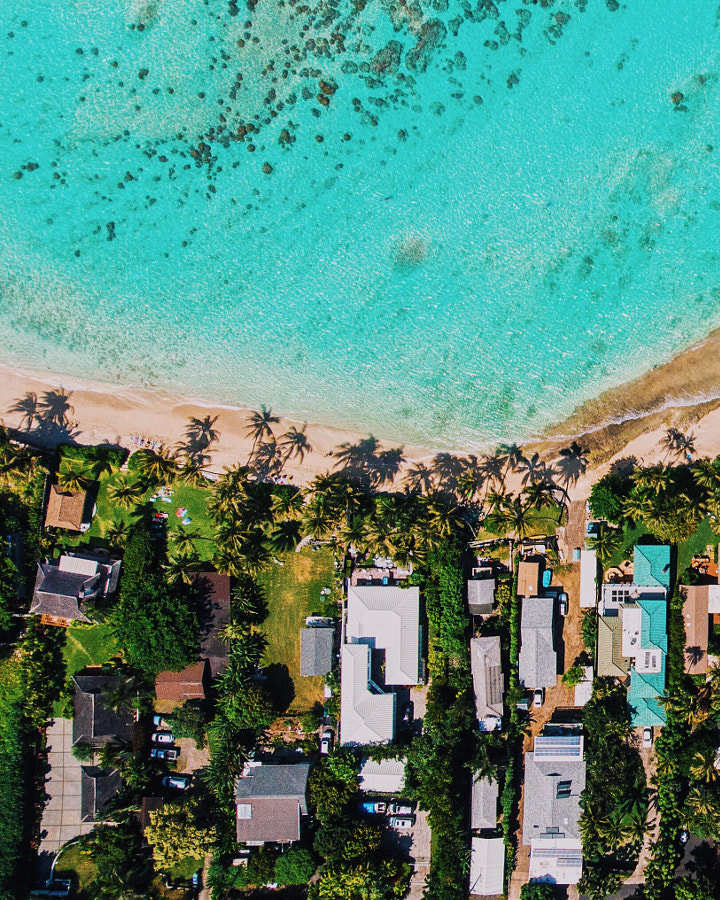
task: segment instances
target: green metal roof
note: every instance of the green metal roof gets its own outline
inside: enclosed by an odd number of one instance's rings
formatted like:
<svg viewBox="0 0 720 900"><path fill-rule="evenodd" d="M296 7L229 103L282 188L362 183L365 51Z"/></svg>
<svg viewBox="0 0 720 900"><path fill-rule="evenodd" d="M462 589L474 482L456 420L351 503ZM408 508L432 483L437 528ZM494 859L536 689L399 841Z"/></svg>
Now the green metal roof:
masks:
<svg viewBox="0 0 720 900"><path fill-rule="evenodd" d="M667 603L665 599L646 597L640 596L637 601L637 605L642 609L641 620L641 644L643 648L648 649L654 646L661 650L663 654L667 653L668 640L667 633Z"/></svg>
<svg viewBox="0 0 720 900"><path fill-rule="evenodd" d="M635 584L645 587L658 587L668 591L670 584L670 545L636 545L634 549L634 573L633 580Z"/></svg>
<svg viewBox="0 0 720 900"><path fill-rule="evenodd" d="M659 701L659 697L663 695L665 690L664 662L662 673L640 675L633 669L631 673L627 701L629 706L634 727L663 726L666 720L665 712Z"/></svg>
<svg viewBox="0 0 720 900"><path fill-rule="evenodd" d="M624 677L627 673L628 661L623 659L621 646L622 636L622 619L618 616L601 616L598 620L597 673L601 677Z"/></svg>

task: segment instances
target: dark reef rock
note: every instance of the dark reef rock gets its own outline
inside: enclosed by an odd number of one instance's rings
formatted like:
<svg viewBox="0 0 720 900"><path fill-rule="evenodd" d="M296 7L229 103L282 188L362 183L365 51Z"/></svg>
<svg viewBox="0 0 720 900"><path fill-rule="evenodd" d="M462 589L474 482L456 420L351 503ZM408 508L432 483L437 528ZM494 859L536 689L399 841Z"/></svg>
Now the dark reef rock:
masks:
<svg viewBox="0 0 720 900"><path fill-rule="evenodd" d="M447 34L447 30L444 24L437 18L424 23L421 27L418 41L415 47L406 53L405 61L408 69L420 73L426 70L434 52L443 42Z"/></svg>
<svg viewBox="0 0 720 900"><path fill-rule="evenodd" d="M396 74L400 66L402 56L403 46L399 41L391 40L376 54L372 61L372 69L375 74L379 74L392 75Z"/></svg>

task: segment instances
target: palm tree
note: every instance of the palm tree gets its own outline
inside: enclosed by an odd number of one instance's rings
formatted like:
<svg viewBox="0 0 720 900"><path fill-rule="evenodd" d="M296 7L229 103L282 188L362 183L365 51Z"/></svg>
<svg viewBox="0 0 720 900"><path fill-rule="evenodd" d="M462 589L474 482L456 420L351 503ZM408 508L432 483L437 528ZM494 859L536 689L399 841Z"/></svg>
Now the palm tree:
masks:
<svg viewBox="0 0 720 900"><path fill-rule="evenodd" d="M75 493L87 491L93 482L89 477L81 472L74 470L60 471L57 476L57 485L61 492L70 493Z"/></svg>
<svg viewBox="0 0 720 900"><path fill-rule="evenodd" d="M26 392L22 398L15 402L8 412L21 415L20 428L25 424L27 432L32 431L34 423L39 419L39 405L37 395L33 392Z"/></svg>
<svg viewBox="0 0 720 900"><path fill-rule="evenodd" d="M195 487L202 487L206 486L207 481L203 473L203 468L195 462L191 460L187 460L177 472L177 480L182 483Z"/></svg>
<svg viewBox="0 0 720 900"><path fill-rule="evenodd" d="M272 513L277 517L295 519L301 515L304 503L301 492L295 488L283 487L278 493L274 493L272 498L271 505Z"/></svg>
<svg viewBox="0 0 720 900"><path fill-rule="evenodd" d="M602 525L599 529L596 534L589 542L591 549L595 549L598 557L604 567L608 565L613 555L622 547L623 539L623 534L621 530L612 528L606 525Z"/></svg>
<svg viewBox="0 0 720 900"><path fill-rule="evenodd" d="M139 481L130 482L124 475L107 486L107 496L110 501L117 504L123 508L128 510L140 504L145 494L146 490L145 486Z"/></svg>
<svg viewBox="0 0 720 900"><path fill-rule="evenodd" d="M132 678L126 675L120 675L117 683L114 688L106 690L103 695L103 704L108 708L117 713L121 711L131 711L135 709L138 692L137 686Z"/></svg>
<svg viewBox="0 0 720 900"><path fill-rule="evenodd" d="M307 426L305 422L299 430L293 426L280 438L279 446L283 452L283 464L287 463L290 458L297 458L301 464L306 454L312 452L312 448L305 433Z"/></svg>
<svg viewBox="0 0 720 900"><path fill-rule="evenodd" d="M45 392L38 406L39 416L36 412L36 417L40 420L41 424L56 425L61 428L65 428L68 424L68 416L74 410L69 401L70 394L66 392L63 388L59 389Z"/></svg>
<svg viewBox="0 0 720 900"><path fill-rule="evenodd" d="M186 584L192 584L196 576L200 562L196 554L178 553L177 554L168 556L166 564L163 567L167 580L171 582L181 581Z"/></svg>
<svg viewBox="0 0 720 900"><path fill-rule="evenodd" d="M176 460L165 450L156 451L149 449L139 449L133 456L134 463L139 473L152 484L158 484L162 483L171 484L177 476L179 467Z"/></svg>
<svg viewBox="0 0 720 900"><path fill-rule="evenodd" d="M297 520L289 519L279 523L270 533L268 537L268 544L271 550L276 553L281 553L294 551L301 539L300 524Z"/></svg>
<svg viewBox="0 0 720 900"><path fill-rule="evenodd" d="M635 522L644 520L652 515L653 507L652 501L648 495L634 488L623 504L623 515Z"/></svg>
<svg viewBox="0 0 720 900"><path fill-rule="evenodd" d="M506 473L516 471L524 457L521 446L515 443L509 444L500 444L499 450L504 458L505 464L505 469Z"/></svg>
<svg viewBox="0 0 720 900"><path fill-rule="evenodd" d="M716 767L717 757L717 751L713 748L705 747L696 751L691 760L689 767L689 773L694 780L706 783L715 783L720 777L720 773Z"/></svg>
<svg viewBox="0 0 720 900"><path fill-rule="evenodd" d="M697 460L692 464L691 469L695 483L701 487L712 492L717 491L720 487L720 468L719 464L720 460L716 458L715 460L703 459Z"/></svg>
<svg viewBox="0 0 720 900"><path fill-rule="evenodd" d="M270 408L266 408L263 403L260 411L252 412L249 418L249 424L246 429L248 436L252 438L253 442L250 454L249 459L253 458L257 444L261 441L269 441L274 439L272 425L280 422L279 417L273 415Z"/></svg>
<svg viewBox="0 0 720 900"><path fill-rule="evenodd" d="M484 478L479 468L473 467L469 467L457 477L457 490L460 497L471 505L480 495L484 482Z"/></svg>
<svg viewBox="0 0 720 900"><path fill-rule="evenodd" d="M111 546L123 549L129 535L129 528L127 522L121 519L116 519L109 525L105 535L106 539L110 542Z"/></svg>
<svg viewBox="0 0 720 900"><path fill-rule="evenodd" d="M523 503L521 498L509 494L501 505L487 515L485 522L495 531L520 538L526 537L530 531L531 525L528 514L531 508Z"/></svg>
<svg viewBox="0 0 720 900"><path fill-rule="evenodd" d="M535 452L529 457L521 457L518 462L515 470L522 473L522 484L527 485L534 482L547 482L548 478L548 473L546 464L541 459L539 453Z"/></svg>
<svg viewBox="0 0 720 900"><path fill-rule="evenodd" d="M551 487L547 482L532 482L526 487L522 493L528 505L537 509L542 509L554 506L555 502Z"/></svg>
<svg viewBox="0 0 720 900"><path fill-rule="evenodd" d="M179 525L172 535L172 544L181 556L189 556L194 554L196 550L196 541L201 540L203 536L197 529L189 530Z"/></svg>
<svg viewBox="0 0 720 900"><path fill-rule="evenodd" d="M586 451L574 440L569 447L560 450L560 456L555 465L559 477L566 487L576 483L582 475L586 472L588 463Z"/></svg>

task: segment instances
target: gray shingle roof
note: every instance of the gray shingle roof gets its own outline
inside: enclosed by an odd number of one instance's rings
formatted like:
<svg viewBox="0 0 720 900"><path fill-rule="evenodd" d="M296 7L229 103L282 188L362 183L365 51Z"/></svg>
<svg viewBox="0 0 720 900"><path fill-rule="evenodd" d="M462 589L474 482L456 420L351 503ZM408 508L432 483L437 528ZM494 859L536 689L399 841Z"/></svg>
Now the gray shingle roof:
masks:
<svg viewBox="0 0 720 900"><path fill-rule="evenodd" d="M102 700L102 693L116 688L120 680L118 676L102 675L75 675L73 679L75 683L73 729L73 745L81 740L97 746L113 740L130 741L132 734L132 725L133 717L131 712L124 710L117 713L105 707Z"/></svg>
<svg viewBox="0 0 720 900"><path fill-rule="evenodd" d="M47 562L38 565L35 587L30 612L37 615L43 615L86 622L90 621L81 609L81 597L93 595L98 588L101 580L99 575L88 576L60 570L55 564Z"/></svg>
<svg viewBox="0 0 720 900"><path fill-rule="evenodd" d="M334 637L335 631L334 627L311 627L301 629L301 652L300 675L305 676L320 676L326 674L332 670Z"/></svg>
<svg viewBox="0 0 720 900"><path fill-rule="evenodd" d="M491 578L475 579L466 581L469 612L473 615L488 615L493 612L494 603L495 579Z"/></svg>
<svg viewBox="0 0 720 900"><path fill-rule="evenodd" d="M519 681L529 690L556 686L557 670L557 656L554 647L553 629L554 611L554 598L524 598L522 605L521 632L521 648L519 658Z"/></svg>
<svg viewBox="0 0 720 900"><path fill-rule="evenodd" d="M523 843L529 845L532 840L545 836L579 838L580 796L585 787L586 777L586 764L584 760L568 760L545 762L536 762L533 753L529 752L525 754L525 778L523 824Z"/></svg>
<svg viewBox="0 0 720 900"><path fill-rule="evenodd" d="M476 708L476 714L479 719L496 716L501 718L503 714L503 676L501 666L501 659L500 636L475 638L470 640L471 660L471 665Z"/></svg>
<svg viewBox="0 0 720 900"><path fill-rule="evenodd" d="M471 807L471 830L494 829L497 825L497 809L499 794L499 786L496 780L486 777L474 782L472 786Z"/></svg>
<svg viewBox="0 0 720 900"><path fill-rule="evenodd" d="M81 807L82 821L87 822L94 821L100 817L105 810L110 800L115 796L121 785L120 773L114 769L104 769L94 766L81 766Z"/></svg>

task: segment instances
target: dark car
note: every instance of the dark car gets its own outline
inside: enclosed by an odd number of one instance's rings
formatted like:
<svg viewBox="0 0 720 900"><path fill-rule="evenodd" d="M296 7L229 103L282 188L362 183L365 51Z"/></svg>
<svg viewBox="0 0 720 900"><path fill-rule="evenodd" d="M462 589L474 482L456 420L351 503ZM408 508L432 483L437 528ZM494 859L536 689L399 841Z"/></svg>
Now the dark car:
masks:
<svg viewBox="0 0 720 900"><path fill-rule="evenodd" d="M174 748L153 748L150 754L152 758L168 761L175 761L178 757L178 750Z"/></svg>
<svg viewBox="0 0 720 900"><path fill-rule="evenodd" d="M408 701L403 704L401 712L401 721L403 726L410 727L414 720L414 705L412 701Z"/></svg>
<svg viewBox="0 0 720 900"><path fill-rule="evenodd" d="M172 788L185 791L191 784L191 775L175 775L167 776L162 779L162 786Z"/></svg>

